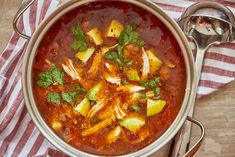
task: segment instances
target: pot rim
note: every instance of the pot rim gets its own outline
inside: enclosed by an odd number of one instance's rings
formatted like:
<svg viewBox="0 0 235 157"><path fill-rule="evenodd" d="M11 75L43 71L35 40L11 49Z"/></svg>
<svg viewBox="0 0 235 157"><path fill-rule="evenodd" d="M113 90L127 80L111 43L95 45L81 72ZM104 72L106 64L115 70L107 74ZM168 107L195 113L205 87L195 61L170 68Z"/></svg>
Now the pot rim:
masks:
<svg viewBox="0 0 235 157"><path fill-rule="evenodd" d="M81 151L73 147L65 142L56 135L49 127L45 122L42 117L37 108L34 98L32 87L32 66L37 49L39 44L49 28L62 16L72 10L81 5L98 1L108 1L106 0L72 0L63 4L59 7L39 25L35 32L31 38L27 47L23 60L24 60L23 65L22 77L23 91L24 97L28 111L34 123L40 131L49 141L52 144L57 148L67 154L71 156L77 156L96 157L100 155L96 155ZM143 156L147 156L155 152L161 148L173 138L182 126L184 123L188 114L189 110L192 106L190 96L191 95L192 83L195 75L193 57L192 52L187 39L182 31L176 22L172 19L159 7L155 4L149 0L134 0L111 0L114 1L119 1L133 4L146 10L150 12L156 16L168 28L177 40L184 58L186 73L187 80L185 92L185 96L180 109L175 119L168 129L157 139L153 142L147 146L135 152L128 154L120 155L124 157Z"/></svg>

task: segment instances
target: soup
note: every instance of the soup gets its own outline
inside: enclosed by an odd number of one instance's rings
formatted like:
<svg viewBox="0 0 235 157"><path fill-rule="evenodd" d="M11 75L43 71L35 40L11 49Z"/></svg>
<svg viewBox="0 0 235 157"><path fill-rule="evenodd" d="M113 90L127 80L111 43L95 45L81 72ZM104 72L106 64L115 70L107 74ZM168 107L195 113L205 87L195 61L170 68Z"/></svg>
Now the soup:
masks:
<svg viewBox="0 0 235 157"><path fill-rule="evenodd" d="M185 94L186 74L184 62L179 45L171 33L162 22L150 13L134 5L122 2L93 2L93 3L81 6L66 14L55 23L43 38L37 52L33 66L33 87L34 97L39 110L43 118L50 128L62 139L66 142L79 150L93 154L102 155L120 155L134 152L150 144L162 135L173 122L180 108Z"/></svg>

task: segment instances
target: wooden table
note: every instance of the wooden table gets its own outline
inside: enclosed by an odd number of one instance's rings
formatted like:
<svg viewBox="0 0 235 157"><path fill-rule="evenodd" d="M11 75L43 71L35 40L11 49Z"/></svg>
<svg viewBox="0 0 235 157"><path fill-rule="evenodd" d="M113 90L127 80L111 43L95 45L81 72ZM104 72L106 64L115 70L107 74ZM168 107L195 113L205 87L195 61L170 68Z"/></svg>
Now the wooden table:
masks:
<svg viewBox="0 0 235 157"><path fill-rule="evenodd" d="M197 102L195 112L195 118L203 122L206 128L206 137L204 142L202 146L195 156L198 157L235 157L235 81L224 87L224 88L217 92L208 96L206 96L198 101ZM21 0L1 0L0 11L0 52L2 52L6 45L10 37L13 30L12 27L12 20L17 10L21 3ZM199 135L199 130L195 127L193 127L192 138L192 143ZM166 157L166 151L169 147L164 147L161 151L153 156L161 156Z"/></svg>

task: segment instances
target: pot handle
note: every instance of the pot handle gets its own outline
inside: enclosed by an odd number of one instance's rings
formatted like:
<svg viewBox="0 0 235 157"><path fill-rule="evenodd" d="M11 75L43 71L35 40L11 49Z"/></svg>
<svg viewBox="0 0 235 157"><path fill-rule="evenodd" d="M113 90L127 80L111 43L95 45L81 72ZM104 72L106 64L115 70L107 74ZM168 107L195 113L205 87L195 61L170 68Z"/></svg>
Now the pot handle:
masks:
<svg viewBox="0 0 235 157"><path fill-rule="evenodd" d="M16 33L21 37L27 40L30 40L30 37L28 35L24 34L21 32L19 30L17 26L17 24L19 20L19 19L22 15L30 6L31 5L33 4L35 0L25 0L17 12L14 18L13 23L13 28Z"/></svg>
<svg viewBox="0 0 235 157"><path fill-rule="evenodd" d="M201 122L193 118L188 116L187 119L189 121L192 123L196 124L200 129L201 133L201 134L196 143L189 149L189 145L191 144L187 143L187 149L184 155L182 156L185 157L192 157L197 151L200 147L202 143L205 136L205 128ZM180 154L177 154L175 155L176 157L181 156ZM183 134L183 136L186 132L187 134L187 129ZM181 144L184 142L188 142L186 141L182 141Z"/></svg>

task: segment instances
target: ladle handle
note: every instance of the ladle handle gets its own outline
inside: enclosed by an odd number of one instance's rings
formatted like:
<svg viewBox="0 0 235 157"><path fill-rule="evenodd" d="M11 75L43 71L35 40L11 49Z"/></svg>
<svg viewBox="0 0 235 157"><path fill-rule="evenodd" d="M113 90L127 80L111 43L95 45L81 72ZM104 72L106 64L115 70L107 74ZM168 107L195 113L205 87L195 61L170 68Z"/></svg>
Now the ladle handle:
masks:
<svg viewBox="0 0 235 157"><path fill-rule="evenodd" d="M181 130L176 136L174 140L175 142L172 153L170 156L173 157L180 157L184 156L187 151L189 150L190 146L190 142L191 134L192 124L188 122L185 122L185 123ZM188 114L189 117L193 117L194 110L196 97L198 88L199 81L201 76L201 72L203 64L205 52L206 52L207 48L205 49L200 49L196 44L197 48L197 51L195 65L195 76L193 82L192 93L190 101L192 104L192 105ZM192 149L196 146L194 145L191 149Z"/></svg>
<svg viewBox="0 0 235 157"><path fill-rule="evenodd" d="M199 121L188 116L187 119L187 120L191 122L190 124L194 123L196 125L200 128L201 133L200 136L195 144L188 150L186 152L183 156L184 157L192 157L197 151L200 147L202 143L205 136L205 129L202 123Z"/></svg>
<svg viewBox="0 0 235 157"><path fill-rule="evenodd" d="M27 40L30 40L30 36L27 35L23 33L18 29L17 24L20 18L27 9L33 4L35 0L25 0L27 1L23 1L23 3L16 14L13 20L13 28L16 33L21 37Z"/></svg>

